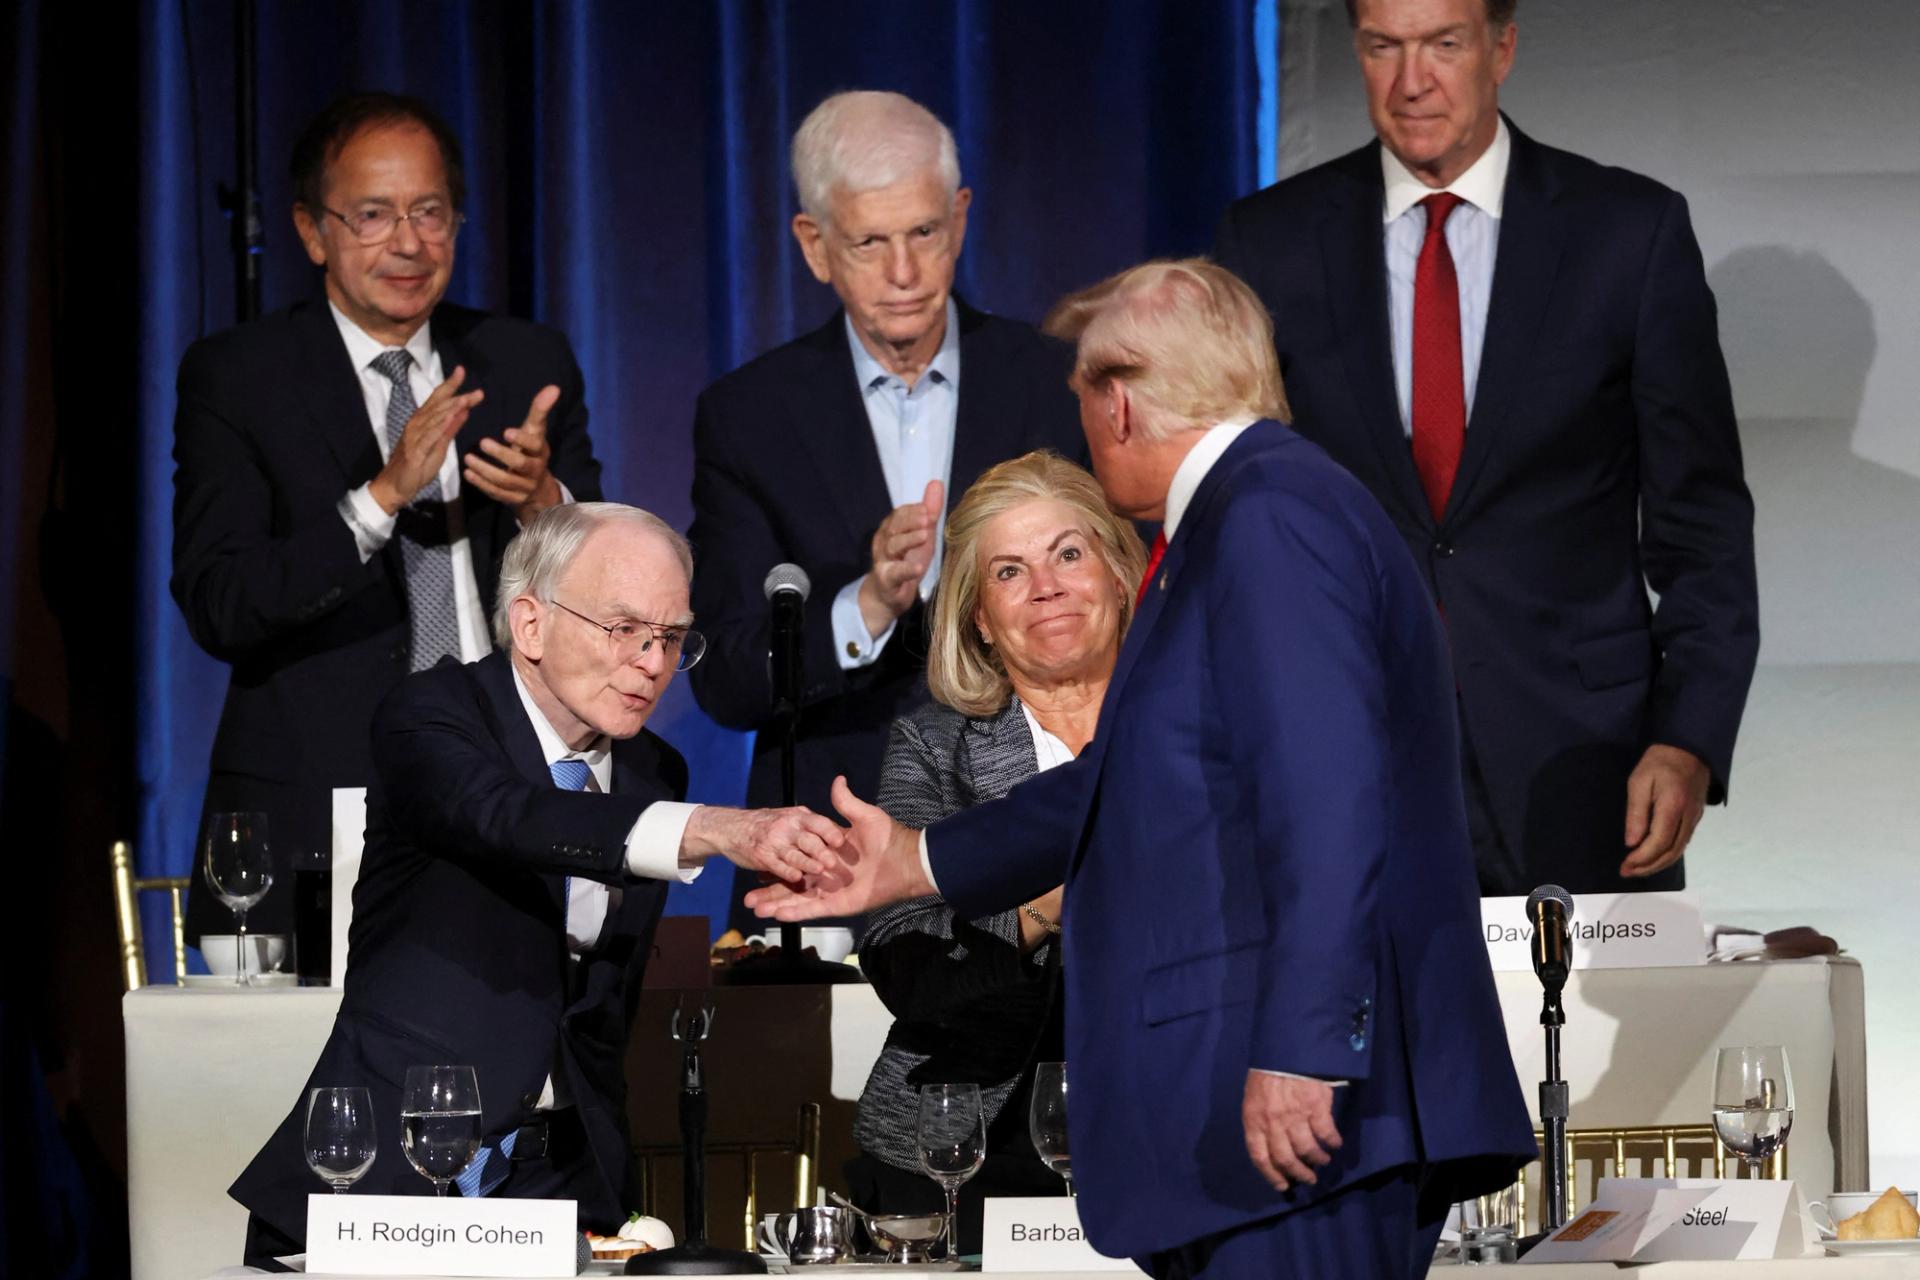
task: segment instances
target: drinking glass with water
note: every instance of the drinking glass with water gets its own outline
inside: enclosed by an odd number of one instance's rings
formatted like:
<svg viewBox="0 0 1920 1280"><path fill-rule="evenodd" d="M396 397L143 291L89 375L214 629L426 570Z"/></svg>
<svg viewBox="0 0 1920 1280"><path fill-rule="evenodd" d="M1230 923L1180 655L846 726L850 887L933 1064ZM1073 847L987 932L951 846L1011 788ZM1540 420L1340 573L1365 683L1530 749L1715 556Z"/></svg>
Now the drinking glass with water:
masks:
<svg viewBox="0 0 1920 1280"><path fill-rule="evenodd" d="M1757 1176L1761 1166L1785 1144L1793 1121L1794 1102L1790 1068L1784 1047L1777 1045L1725 1046L1717 1053L1712 1110L1713 1125L1721 1143L1747 1163L1752 1175Z"/></svg>
<svg viewBox="0 0 1920 1280"><path fill-rule="evenodd" d="M415 1169L434 1184L437 1195L445 1197L448 1185L461 1175L477 1156L483 1140L482 1111L475 1070L471 1066L409 1066L405 1076L401 1116L403 1151Z"/></svg>

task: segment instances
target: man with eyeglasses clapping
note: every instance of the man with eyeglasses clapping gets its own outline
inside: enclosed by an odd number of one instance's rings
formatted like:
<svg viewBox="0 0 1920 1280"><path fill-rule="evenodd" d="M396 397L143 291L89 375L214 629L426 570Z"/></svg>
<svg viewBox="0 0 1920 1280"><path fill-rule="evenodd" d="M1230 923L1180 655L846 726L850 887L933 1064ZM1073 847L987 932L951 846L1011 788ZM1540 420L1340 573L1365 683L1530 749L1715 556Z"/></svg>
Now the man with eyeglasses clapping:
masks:
<svg viewBox="0 0 1920 1280"><path fill-rule="evenodd" d="M309 124L292 151L293 222L309 258L321 271L325 294L194 343L178 371L172 592L198 645L233 669L212 755L205 809L266 811L277 856L329 847L331 790L369 784L368 731L375 706L402 677L451 656L468 663L492 650L486 618L505 544L532 518L555 504L600 497L580 373L566 338L549 328L444 303L463 215L464 179L460 148L448 126L416 98L367 92L337 99ZM187 912L190 939L225 924L226 912L196 882ZM292 895L279 892L254 909L260 930L286 931Z"/></svg>

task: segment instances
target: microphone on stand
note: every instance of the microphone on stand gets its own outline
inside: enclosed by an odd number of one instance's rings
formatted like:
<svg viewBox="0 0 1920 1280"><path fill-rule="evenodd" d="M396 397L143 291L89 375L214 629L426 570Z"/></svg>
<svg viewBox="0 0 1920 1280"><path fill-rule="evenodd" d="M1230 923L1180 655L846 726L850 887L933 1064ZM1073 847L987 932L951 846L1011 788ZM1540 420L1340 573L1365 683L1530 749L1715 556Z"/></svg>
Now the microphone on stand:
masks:
<svg viewBox="0 0 1920 1280"><path fill-rule="evenodd" d="M763 581L763 591L770 608L772 624L770 659L773 716L792 720L797 717L801 698L804 606L811 589L810 579L803 569L791 562L773 566ZM792 782L788 777L784 804L794 804Z"/></svg>
<svg viewBox="0 0 1920 1280"><path fill-rule="evenodd" d="M1574 904L1571 895L1558 885L1548 884L1536 888L1527 900L1527 914L1533 927L1532 950L1533 967L1544 988L1557 995L1564 986L1570 970L1571 958L1570 923L1574 914Z"/></svg>
<svg viewBox="0 0 1920 1280"><path fill-rule="evenodd" d="M1544 1236L1566 1224L1569 1168L1565 1143L1569 1114L1569 1090L1561 1069L1561 1029L1565 1021L1562 993L1571 969L1571 922L1575 914L1573 897L1559 885L1548 884L1537 887L1527 900L1527 915L1532 927L1532 956L1534 968L1543 988L1543 1006L1540 1019L1545 1035L1545 1077L1539 1085L1539 1112L1543 1128L1542 1171Z"/></svg>

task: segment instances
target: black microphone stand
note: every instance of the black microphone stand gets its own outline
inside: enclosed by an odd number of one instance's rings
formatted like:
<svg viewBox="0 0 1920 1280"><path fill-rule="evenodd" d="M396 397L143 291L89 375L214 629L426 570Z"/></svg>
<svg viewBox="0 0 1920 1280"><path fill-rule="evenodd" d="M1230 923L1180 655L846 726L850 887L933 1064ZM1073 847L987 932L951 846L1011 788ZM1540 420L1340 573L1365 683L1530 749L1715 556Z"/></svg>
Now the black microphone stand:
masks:
<svg viewBox="0 0 1920 1280"><path fill-rule="evenodd" d="M1569 1171L1567 1166L1566 1135L1569 1112L1569 1088L1562 1075L1561 1052L1561 1032L1565 1019L1560 986L1551 982L1545 987L1541 1017L1545 1038L1545 1077L1539 1085L1539 1108L1544 1135L1542 1159L1542 1184L1545 1201L1541 1220L1549 1235L1565 1224Z"/></svg>
<svg viewBox="0 0 1920 1280"><path fill-rule="evenodd" d="M765 1262L755 1253L714 1248L707 1242L704 1155L704 1143L708 1111L700 1046L711 1030L714 1014L709 1006L690 1018L686 1032L682 1032L681 1011L676 1007L671 1024L671 1038L685 1046L679 1111L683 1145L683 1186L684 1212L681 1244L672 1249L636 1255L627 1261L624 1271L626 1275L704 1275L765 1274Z"/></svg>
<svg viewBox="0 0 1920 1280"><path fill-rule="evenodd" d="M776 627L774 645L769 656L773 696L773 720L764 732L775 735L779 743L783 807L794 807L796 800L796 745L800 711L803 663L798 610L804 605L804 596L783 607L776 591L774 608L793 608L793 627L784 633ZM787 921L780 926L781 954L777 962L758 963L721 972L718 979L726 985L801 985L855 983L865 981L859 971L852 966L803 955L801 925Z"/></svg>

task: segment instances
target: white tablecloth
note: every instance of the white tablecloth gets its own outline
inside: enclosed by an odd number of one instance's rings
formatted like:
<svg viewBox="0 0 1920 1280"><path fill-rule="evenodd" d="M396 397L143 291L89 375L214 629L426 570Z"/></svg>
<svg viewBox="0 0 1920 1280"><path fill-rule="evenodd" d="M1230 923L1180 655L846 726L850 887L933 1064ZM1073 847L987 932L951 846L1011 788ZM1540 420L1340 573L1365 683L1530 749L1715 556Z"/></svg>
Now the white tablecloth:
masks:
<svg viewBox="0 0 1920 1280"><path fill-rule="evenodd" d="M1811 1200L1834 1188L1868 1190L1862 974L1856 962L1840 959L1576 973L1569 984L1563 1054L1575 1127L1703 1122L1714 1048L1727 1043L1786 1044L1794 1071L1798 1114L1790 1148L1790 1172ZM129 1191L134 1280L170 1280L209 1273L240 1258L246 1216L225 1190L285 1114L324 1042L339 1000L338 990L309 988L249 992L152 986L125 997L129 1125ZM891 1020L870 987L854 985L833 988L832 1093L843 1100L857 1098ZM1530 1101L1540 1070L1539 988L1531 973L1497 974L1510 1044Z"/></svg>

